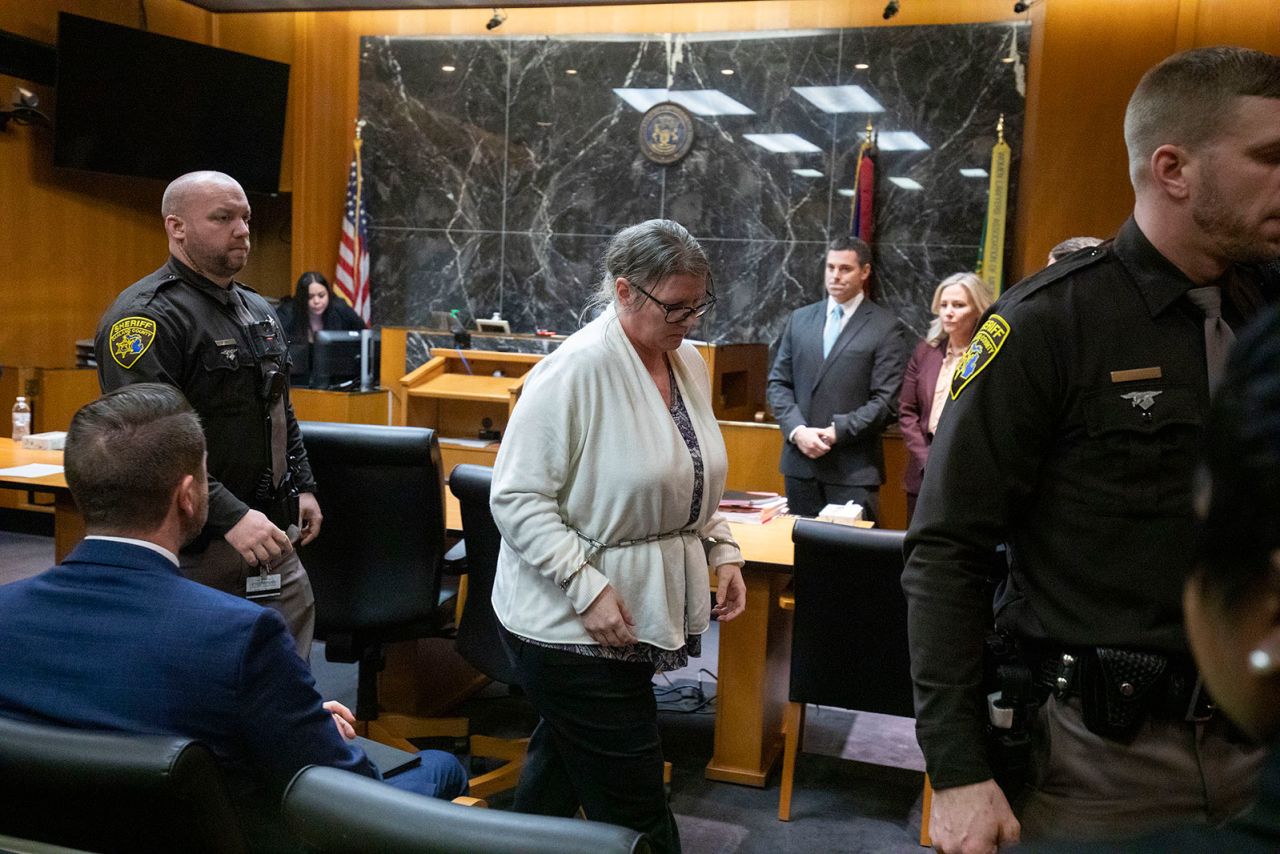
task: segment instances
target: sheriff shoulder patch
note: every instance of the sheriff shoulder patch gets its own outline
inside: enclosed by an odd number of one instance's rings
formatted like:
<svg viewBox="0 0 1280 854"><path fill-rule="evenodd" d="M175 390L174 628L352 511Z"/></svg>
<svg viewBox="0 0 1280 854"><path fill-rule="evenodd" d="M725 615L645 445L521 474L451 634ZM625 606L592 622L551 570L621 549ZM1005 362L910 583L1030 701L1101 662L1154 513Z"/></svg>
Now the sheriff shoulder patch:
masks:
<svg viewBox="0 0 1280 854"><path fill-rule="evenodd" d="M999 314L993 314L976 333L969 347L957 365L953 375L950 397L954 400L973 378L977 376L995 357L1002 347L1010 332L1010 326Z"/></svg>
<svg viewBox="0 0 1280 854"><path fill-rule="evenodd" d="M109 344L112 357L117 364L126 369L131 369L149 348L154 340L156 333L156 324L154 320L139 316L129 316L121 319L113 324L109 333Z"/></svg>

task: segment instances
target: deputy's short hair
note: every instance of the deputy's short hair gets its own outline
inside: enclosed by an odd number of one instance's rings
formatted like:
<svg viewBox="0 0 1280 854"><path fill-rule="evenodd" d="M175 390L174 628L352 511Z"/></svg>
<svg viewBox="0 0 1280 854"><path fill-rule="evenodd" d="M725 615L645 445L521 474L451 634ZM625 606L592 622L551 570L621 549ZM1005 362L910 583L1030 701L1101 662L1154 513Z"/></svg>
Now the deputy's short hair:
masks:
<svg viewBox="0 0 1280 854"><path fill-rule="evenodd" d="M1131 97L1124 117L1124 136L1128 151L1130 176L1135 188L1144 182L1151 156L1161 145L1174 144L1195 150L1231 124L1237 97L1254 96L1280 99L1280 57L1251 49L1225 46L1193 49L1173 55L1146 72Z"/></svg>
<svg viewBox="0 0 1280 854"><path fill-rule="evenodd" d="M198 417L181 393L171 385L140 383L122 387L83 406L72 419L65 445L65 474L71 493L89 529L138 532L153 530L161 524L167 512L172 492L185 475L200 475L205 452L205 440Z"/></svg>

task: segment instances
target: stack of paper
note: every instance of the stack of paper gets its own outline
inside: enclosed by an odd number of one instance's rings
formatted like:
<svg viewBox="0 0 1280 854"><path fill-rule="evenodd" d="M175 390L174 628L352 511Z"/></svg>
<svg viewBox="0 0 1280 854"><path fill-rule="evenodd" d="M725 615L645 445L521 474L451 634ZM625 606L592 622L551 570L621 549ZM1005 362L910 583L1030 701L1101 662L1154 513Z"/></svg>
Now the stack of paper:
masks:
<svg viewBox="0 0 1280 854"><path fill-rule="evenodd" d="M786 512L787 506L786 498L772 492L746 492L726 490L719 504L720 513L729 521L753 524L762 524L780 513Z"/></svg>

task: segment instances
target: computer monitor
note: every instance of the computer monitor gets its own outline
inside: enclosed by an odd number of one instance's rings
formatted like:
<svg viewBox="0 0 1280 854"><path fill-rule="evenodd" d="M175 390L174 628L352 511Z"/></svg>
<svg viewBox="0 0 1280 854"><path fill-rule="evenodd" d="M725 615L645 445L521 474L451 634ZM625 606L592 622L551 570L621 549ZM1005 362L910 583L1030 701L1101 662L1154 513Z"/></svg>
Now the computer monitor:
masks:
<svg viewBox="0 0 1280 854"><path fill-rule="evenodd" d="M312 345L308 342L304 341L300 343L291 343L289 347L290 369L290 384L294 387L305 387L309 385L311 372L311 353Z"/></svg>
<svg viewBox="0 0 1280 854"><path fill-rule="evenodd" d="M311 356L311 388L351 390L376 386L379 374L380 358L380 331L321 330L315 333Z"/></svg>

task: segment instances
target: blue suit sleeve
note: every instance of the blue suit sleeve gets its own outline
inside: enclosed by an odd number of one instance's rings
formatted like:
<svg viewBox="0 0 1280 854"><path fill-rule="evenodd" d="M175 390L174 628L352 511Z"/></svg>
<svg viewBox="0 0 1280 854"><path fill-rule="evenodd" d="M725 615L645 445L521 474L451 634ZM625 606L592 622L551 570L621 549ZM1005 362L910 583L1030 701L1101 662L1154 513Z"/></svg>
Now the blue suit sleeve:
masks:
<svg viewBox="0 0 1280 854"><path fill-rule="evenodd" d="M251 635L244 649L237 694L241 734L249 760L273 786L283 787L300 768L312 764L333 767L381 780L381 775L360 749L346 742L338 732L329 712L325 710L308 668L297 654L282 617L273 610L264 608L255 620Z"/></svg>

